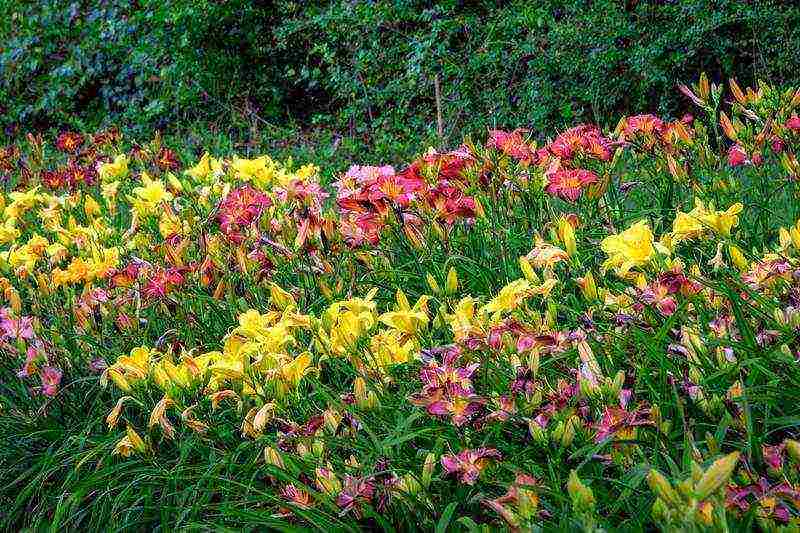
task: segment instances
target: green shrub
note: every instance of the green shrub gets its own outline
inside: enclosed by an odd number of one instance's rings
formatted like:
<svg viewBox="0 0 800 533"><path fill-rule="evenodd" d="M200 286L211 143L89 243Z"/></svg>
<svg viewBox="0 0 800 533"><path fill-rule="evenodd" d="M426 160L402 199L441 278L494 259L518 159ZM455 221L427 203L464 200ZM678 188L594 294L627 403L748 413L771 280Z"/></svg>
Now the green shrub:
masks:
<svg viewBox="0 0 800 533"><path fill-rule="evenodd" d="M800 7L776 0L741 2L697 0L647 2L610 0L526 1L325 0L316 2L191 0L76 2L0 0L5 17L0 24L0 119L8 134L20 127L94 127L113 122L141 132L146 128L177 129L191 122L225 124L237 138L248 138L265 124L330 130L373 147L379 155L398 152L398 147L438 142L434 78L440 80L443 135L448 142L489 127L528 126L540 131L582 120L604 123L612 116L647 109L674 116L687 106L675 90L676 81L706 70L715 78L735 77L748 84L758 77L796 84L800 70Z"/></svg>

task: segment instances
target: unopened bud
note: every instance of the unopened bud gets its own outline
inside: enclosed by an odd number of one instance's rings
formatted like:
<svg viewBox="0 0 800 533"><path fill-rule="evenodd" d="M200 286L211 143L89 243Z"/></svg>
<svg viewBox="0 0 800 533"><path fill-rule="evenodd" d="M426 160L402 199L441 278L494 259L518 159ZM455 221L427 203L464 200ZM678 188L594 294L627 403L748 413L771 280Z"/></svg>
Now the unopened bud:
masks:
<svg viewBox="0 0 800 533"><path fill-rule="evenodd" d="M586 300L590 301L594 301L598 299L598 292L595 280L591 270L582 278L577 278L577 282L579 286L581 293Z"/></svg>
<svg viewBox="0 0 800 533"><path fill-rule="evenodd" d="M746 271L749 266L748 262L744 255L739 248L732 244L729 247L729 253L731 260L736 267L741 271Z"/></svg>
<svg viewBox="0 0 800 533"><path fill-rule="evenodd" d="M715 461L705 472L695 487L695 495L697 499L704 500L721 488L727 483L735 468L739 459L739 452L734 452Z"/></svg>
<svg viewBox="0 0 800 533"><path fill-rule="evenodd" d="M538 283L538 277L535 272L529 260L525 256L521 256L518 261L521 270L525 279L532 283Z"/></svg>
<svg viewBox="0 0 800 533"><path fill-rule="evenodd" d="M594 510L595 500L592 490L580 480L575 470L571 470L567 486L568 493L572 501L573 507L577 512L582 513L591 512Z"/></svg>
<svg viewBox="0 0 800 533"><path fill-rule="evenodd" d="M427 283L433 294L437 296L441 294L441 289L438 284L435 278L434 278L430 273L426 274L426 279Z"/></svg>
<svg viewBox="0 0 800 533"><path fill-rule="evenodd" d="M422 474L422 485L427 488L430 484L432 479L433 473L437 463L437 459L435 454L431 452L426 455L423 465Z"/></svg>
<svg viewBox="0 0 800 533"><path fill-rule="evenodd" d="M661 473L654 469L650 471L647 477L648 484L653 492L671 508L676 508L681 505L682 501L680 497L671 484Z"/></svg>
<svg viewBox="0 0 800 533"><path fill-rule="evenodd" d="M534 441L541 445L545 443L547 439L547 435L545 431L535 420L531 419L528 423L529 432Z"/></svg>
<svg viewBox="0 0 800 533"><path fill-rule="evenodd" d="M315 457L320 457L324 454L325 446L324 442L320 439L316 439L312 442L312 446L311 450Z"/></svg>
<svg viewBox="0 0 800 533"><path fill-rule="evenodd" d="M316 469L316 484L320 491L330 496L338 495L342 488L342 484L332 469L320 467Z"/></svg>
<svg viewBox="0 0 800 533"><path fill-rule="evenodd" d="M342 419L342 415L336 411L331 409L326 409L323 413L323 417L326 429L331 433L335 433L337 430Z"/></svg>
<svg viewBox="0 0 800 533"><path fill-rule="evenodd" d="M454 267L451 267L448 272L446 280L445 289L447 295L452 295L456 293L458 289L458 284L459 284L457 272Z"/></svg>
<svg viewBox="0 0 800 533"><path fill-rule="evenodd" d="M267 464L274 466L281 469L284 469L284 463L281 455L279 451L272 447L266 447L264 450L264 459Z"/></svg>
<svg viewBox="0 0 800 533"><path fill-rule="evenodd" d="M786 450L789 456L795 464L800 464L800 442L790 439L785 439Z"/></svg>
<svg viewBox="0 0 800 533"><path fill-rule="evenodd" d="M559 221L559 233L565 248L565 250L570 257L574 257L577 252L577 247L575 234L573 226L567 219L562 217Z"/></svg>
<svg viewBox="0 0 800 533"><path fill-rule="evenodd" d="M568 448L572 443L575 437L576 433L576 427L578 423L577 417L573 415L566 422L564 426L564 430L561 437L561 446L564 448Z"/></svg>

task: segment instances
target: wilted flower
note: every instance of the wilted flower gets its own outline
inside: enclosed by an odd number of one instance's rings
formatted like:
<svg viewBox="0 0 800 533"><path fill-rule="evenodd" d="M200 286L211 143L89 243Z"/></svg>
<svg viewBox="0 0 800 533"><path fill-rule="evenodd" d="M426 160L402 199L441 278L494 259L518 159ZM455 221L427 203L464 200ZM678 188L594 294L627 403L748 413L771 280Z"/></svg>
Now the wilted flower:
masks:
<svg viewBox="0 0 800 533"><path fill-rule="evenodd" d="M336 500L337 505L342 509L342 513L353 512L356 516L360 516L360 505L363 503L370 503L375 493L375 489L373 481L368 478L363 478L356 477L346 474L344 477L343 487Z"/></svg>

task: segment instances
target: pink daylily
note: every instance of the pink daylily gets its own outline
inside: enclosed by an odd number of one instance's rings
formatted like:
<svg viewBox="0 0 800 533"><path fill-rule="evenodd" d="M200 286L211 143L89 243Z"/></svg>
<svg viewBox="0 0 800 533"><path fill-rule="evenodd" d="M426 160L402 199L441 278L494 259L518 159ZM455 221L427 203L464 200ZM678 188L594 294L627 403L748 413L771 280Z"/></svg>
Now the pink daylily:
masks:
<svg viewBox="0 0 800 533"><path fill-rule="evenodd" d="M47 366L49 367L43 367L40 373L41 383L41 391L45 396L52 397L56 395L62 376L62 372L56 368Z"/></svg>
<svg viewBox="0 0 800 533"><path fill-rule="evenodd" d="M478 448L465 450L456 455L451 454L443 455L440 461L447 475L455 475L460 482L465 484L472 485L476 482L481 473L489 464L491 460L498 460L502 459L501 453L497 450L493 448Z"/></svg>

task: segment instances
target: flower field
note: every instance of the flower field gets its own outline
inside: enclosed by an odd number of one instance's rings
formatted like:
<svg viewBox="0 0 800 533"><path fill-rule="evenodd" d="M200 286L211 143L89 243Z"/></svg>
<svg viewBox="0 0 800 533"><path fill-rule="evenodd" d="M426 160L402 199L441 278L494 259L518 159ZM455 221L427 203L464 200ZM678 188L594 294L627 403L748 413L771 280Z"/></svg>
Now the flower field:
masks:
<svg viewBox="0 0 800 533"><path fill-rule="evenodd" d="M273 160L268 155L195 153L155 138L140 144L113 131L61 134L52 140L30 134L24 144L0 147L0 175L3 179L1 235L0 525L9 530L197 529L515 531L541 530L797 531L800 520L800 90L761 83L756 88L711 84L704 75L695 85L680 87L695 113L671 122L649 114L624 117L613 131L585 124L535 138L532 132L494 130L451 151L428 150L404 167L355 165L327 180L320 166Z"/></svg>

